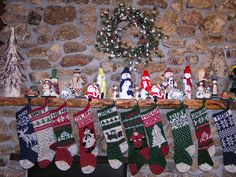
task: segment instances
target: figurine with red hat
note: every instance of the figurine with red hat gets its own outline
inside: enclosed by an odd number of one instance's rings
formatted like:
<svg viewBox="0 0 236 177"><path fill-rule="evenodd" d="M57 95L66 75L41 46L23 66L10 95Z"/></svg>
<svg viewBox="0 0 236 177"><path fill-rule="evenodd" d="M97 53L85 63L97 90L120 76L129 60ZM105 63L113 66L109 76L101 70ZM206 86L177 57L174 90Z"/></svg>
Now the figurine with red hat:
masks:
<svg viewBox="0 0 236 177"><path fill-rule="evenodd" d="M185 94L188 99L191 99L191 95L193 84L192 86L192 82L191 75L192 75L190 66L186 66L184 70L184 80L183 78L184 90Z"/></svg>
<svg viewBox="0 0 236 177"><path fill-rule="evenodd" d="M140 133L135 129L133 130L133 134L130 138L130 141L134 144L134 148L137 149L138 149L142 148L143 144L143 139L145 139L145 136L141 133Z"/></svg>
<svg viewBox="0 0 236 177"><path fill-rule="evenodd" d="M99 86L98 85L94 83L92 86L92 84L88 84L87 86L87 90L85 96L86 98L95 99L99 99L99 95L100 97L99 92Z"/></svg>
<svg viewBox="0 0 236 177"><path fill-rule="evenodd" d="M149 72L146 70L145 69L141 78L141 97L142 99L146 99L148 97L149 93L149 92L151 89L151 85Z"/></svg>

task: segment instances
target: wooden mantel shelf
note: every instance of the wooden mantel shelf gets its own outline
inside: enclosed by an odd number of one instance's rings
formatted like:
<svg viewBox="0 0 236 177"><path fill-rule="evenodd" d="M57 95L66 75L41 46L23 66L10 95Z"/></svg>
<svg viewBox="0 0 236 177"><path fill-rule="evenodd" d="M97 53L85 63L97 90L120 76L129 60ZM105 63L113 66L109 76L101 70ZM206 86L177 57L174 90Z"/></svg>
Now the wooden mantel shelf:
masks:
<svg viewBox="0 0 236 177"><path fill-rule="evenodd" d="M27 104L29 99L25 98L16 98L0 97L0 106L23 106ZM206 100L206 108L209 109L223 109L227 108L228 102L224 100ZM157 104L158 104L159 108L168 109L176 108L180 105L180 101L178 100L158 100ZM115 103L118 108L131 108L137 104L137 101L133 99L116 99ZM68 107L84 107L87 105L88 101L87 99L73 98L67 100L67 103ZM105 107L105 106L113 104L114 102L112 99L102 99L104 100L93 99L90 104L91 104L91 107L98 108ZM190 109L195 109L200 107L202 103L202 100L186 100L188 99L184 100L184 104ZM64 103L65 99L63 98L49 98L48 101L48 105L51 107L57 107ZM141 108L145 108L150 107L154 104L154 100L148 99L150 100L140 100L139 99L138 104ZM45 98L32 98L31 102L33 106L39 106L44 104L45 100ZM235 110L236 108L236 102L235 100L230 102L230 108Z"/></svg>

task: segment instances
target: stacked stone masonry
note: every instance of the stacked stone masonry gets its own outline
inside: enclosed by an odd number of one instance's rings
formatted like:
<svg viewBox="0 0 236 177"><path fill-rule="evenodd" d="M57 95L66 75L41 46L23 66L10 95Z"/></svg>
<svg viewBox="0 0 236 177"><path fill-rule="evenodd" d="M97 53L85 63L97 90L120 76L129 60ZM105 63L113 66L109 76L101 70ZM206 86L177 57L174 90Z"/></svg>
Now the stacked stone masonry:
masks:
<svg viewBox="0 0 236 177"><path fill-rule="evenodd" d="M27 73L27 79L26 86L30 86L34 83L49 77L51 74L51 68L57 68L60 81L60 88L64 88L68 84L68 80L72 75L74 68L80 68L84 77L88 83L92 83L96 78L99 66L103 67L107 77L108 86L119 84L120 74L124 66L129 65L120 58L108 60L108 55L97 51L94 46L96 42L96 33L101 29L100 20L100 14L106 9L112 10L120 3L124 3L128 5L148 11L153 9L155 4L157 8L155 26L163 29L165 33L169 38L161 42L160 46L160 50L164 55L163 59L157 58L153 58L153 63L150 63L146 68L141 64L137 67L138 71L133 74L133 79L138 85L143 70L148 69L151 75L152 83L156 84L162 81L162 75L168 66L172 68L178 81L179 87L182 88L183 70L186 65L191 65L193 76L194 89L196 92L197 72L204 67L206 70L206 78L210 80L213 75L217 75L219 82L219 92L231 86L228 77L231 66L236 62L236 5L235 0L125 0L30 0L26 1L22 0L5 0L5 12L1 17L2 21L9 26L14 26L16 29L16 35L21 52L25 60L25 65ZM16 131L14 114L20 107L1 107L0 112L1 116L0 121L0 176L24 176L25 172L20 168L16 162L9 161L9 154L13 152L19 152L18 141L16 137ZM215 162L214 170L208 173L203 173L198 170L195 156L193 168L189 174L182 174L178 173L174 166L173 159L173 150L168 154L168 165L163 176L189 176L193 177L202 176L221 176L228 177L233 176L223 171L222 163L222 157L220 145L216 130L211 118L210 119L215 142L218 148L216 157L214 158ZM5 27L0 32L0 43L6 43L0 46L0 54L4 51L9 33L9 28ZM100 144L101 154L106 147L98 120L96 120L98 135L98 144ZM171 133L170 128L165 116L166 110L162 110L164 124L168 139L168 143L172 143ZM148 168L143 168L137 176L153 176L148 170ZM128 36L133 34L135 29L126 32ZM196 138L194 134L193 137L196 144ZM79 132L74 131L77 137ZM76 111L72 108L70 112Z"/></svg>

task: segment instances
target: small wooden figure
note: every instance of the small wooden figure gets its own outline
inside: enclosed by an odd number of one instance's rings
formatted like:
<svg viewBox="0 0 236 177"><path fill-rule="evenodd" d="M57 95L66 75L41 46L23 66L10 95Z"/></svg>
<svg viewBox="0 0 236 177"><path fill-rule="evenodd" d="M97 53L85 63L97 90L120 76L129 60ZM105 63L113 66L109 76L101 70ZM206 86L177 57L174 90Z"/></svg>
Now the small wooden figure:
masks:
<svg viewBox="0 0 236 177"><path fill-rule="evenodd" d="M51 92L51 96L54 97L59 97L60 92L59 89L59 85L57 75L57 69L52 69L52 77L50 78L51 80L52 85Z"/></svg>
<svg viewBox="0 0 236 177"><path fill-rule="evenodd" d="M183 78L184 90L185 94L188 99L191 99L191 95L193 84L192 86L192 82L191 75L192 75L191 71L190 66L186 66L184 70L184 80Z"/></svg>
<svg viewBox="0 0 236 177"><path fill-rule="evenodd" d="M136 86L135 89L134 93L134 97L137 101L138 100L141 98L140 90L138 86Z"/></svg>
<svg viewBox="0 0 236 177"><path fill-rule="evenodd" d="M134 94L133 89L133 84L131 78L131 73L128 67L124 68L124 69L121 74L120 89L119 97L122 99L129 99L133 98Z"/></svg>
<svg viewBox="0 0 236 177"><path fill-rule="evenodd" d="M99 99L99 89L98 85L95 84L91 85L93 84L89 84L87 87L86 95L84 95L88 98L95 99Z"/></svg>
<svg viewBox="0 0 236 177"><path fill-rule="evenodd" d="M100 97L101 99L106 98L106 88L107 86L105 74L103 68L99 68L99 72L97 78L97 84L99 87L99 91Z"/></svg>
<svg viewBox="0 0 236 177"><path fill-rule="evenodd" d="M141 97L142 99L146 99L149 95L149 90L150 92L151 88L150 76L147 70L144 70L143 74L141 78Z"/></svg>
<svg viewBox="0 0 236 177"><path fill-rule="evenodd" d="M214 77L212 79L212 96L211 96L213 99L218 98L218 88L217 79L218 78Z"/></svg>
<svg viewBox="0 0 236 177"><path fill-rule="evenodd" d="M73 76L69 83L69 87L72 91L72 93L76 96L74 97L78 97L82 96L82 90L85 84L85 83L83 79L80 74L80 69L76 69L78 68L74 69Z"/></svg>
<svg viewBox="0 0 236 177"><path fill-rule="evenodd" d="M118 90L117 92L118 88L116 85L113 85L113 88L112 99L115 100L118 98Z"/></svg>

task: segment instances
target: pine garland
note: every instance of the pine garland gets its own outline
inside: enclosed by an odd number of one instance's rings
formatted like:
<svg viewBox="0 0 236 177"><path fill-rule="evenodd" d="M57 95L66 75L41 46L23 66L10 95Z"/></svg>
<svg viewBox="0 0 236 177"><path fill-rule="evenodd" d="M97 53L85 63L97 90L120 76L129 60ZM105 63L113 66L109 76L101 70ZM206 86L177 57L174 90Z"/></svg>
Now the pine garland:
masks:
<svg viewBox="0 0 236 177"><path fill-rule="evenodd" d="M160 40L164 37L164 34L159 30L155 28L154 24L155 18L155 14L151 13L147 14L144 11L130 7L126 7L124 4L120 4L117 8L114 9L112 17L110 16L108 10L104 11L100 17L102 26L101 31L98 32L97 39L97 43L95 46L97 50L106 53L110 54L108 58L115 58L122 57L136 62L136 64L141 62L146 65L152 60L151 55L151 51L157 51L159 44ZM139 27L139 33L136 37L143 43L137 44L135 48L127 45L126 43L122 43L122 38L121 33L125 30L132 26ZM128 22L124 27L119 27L120 22Z"/></svg>

